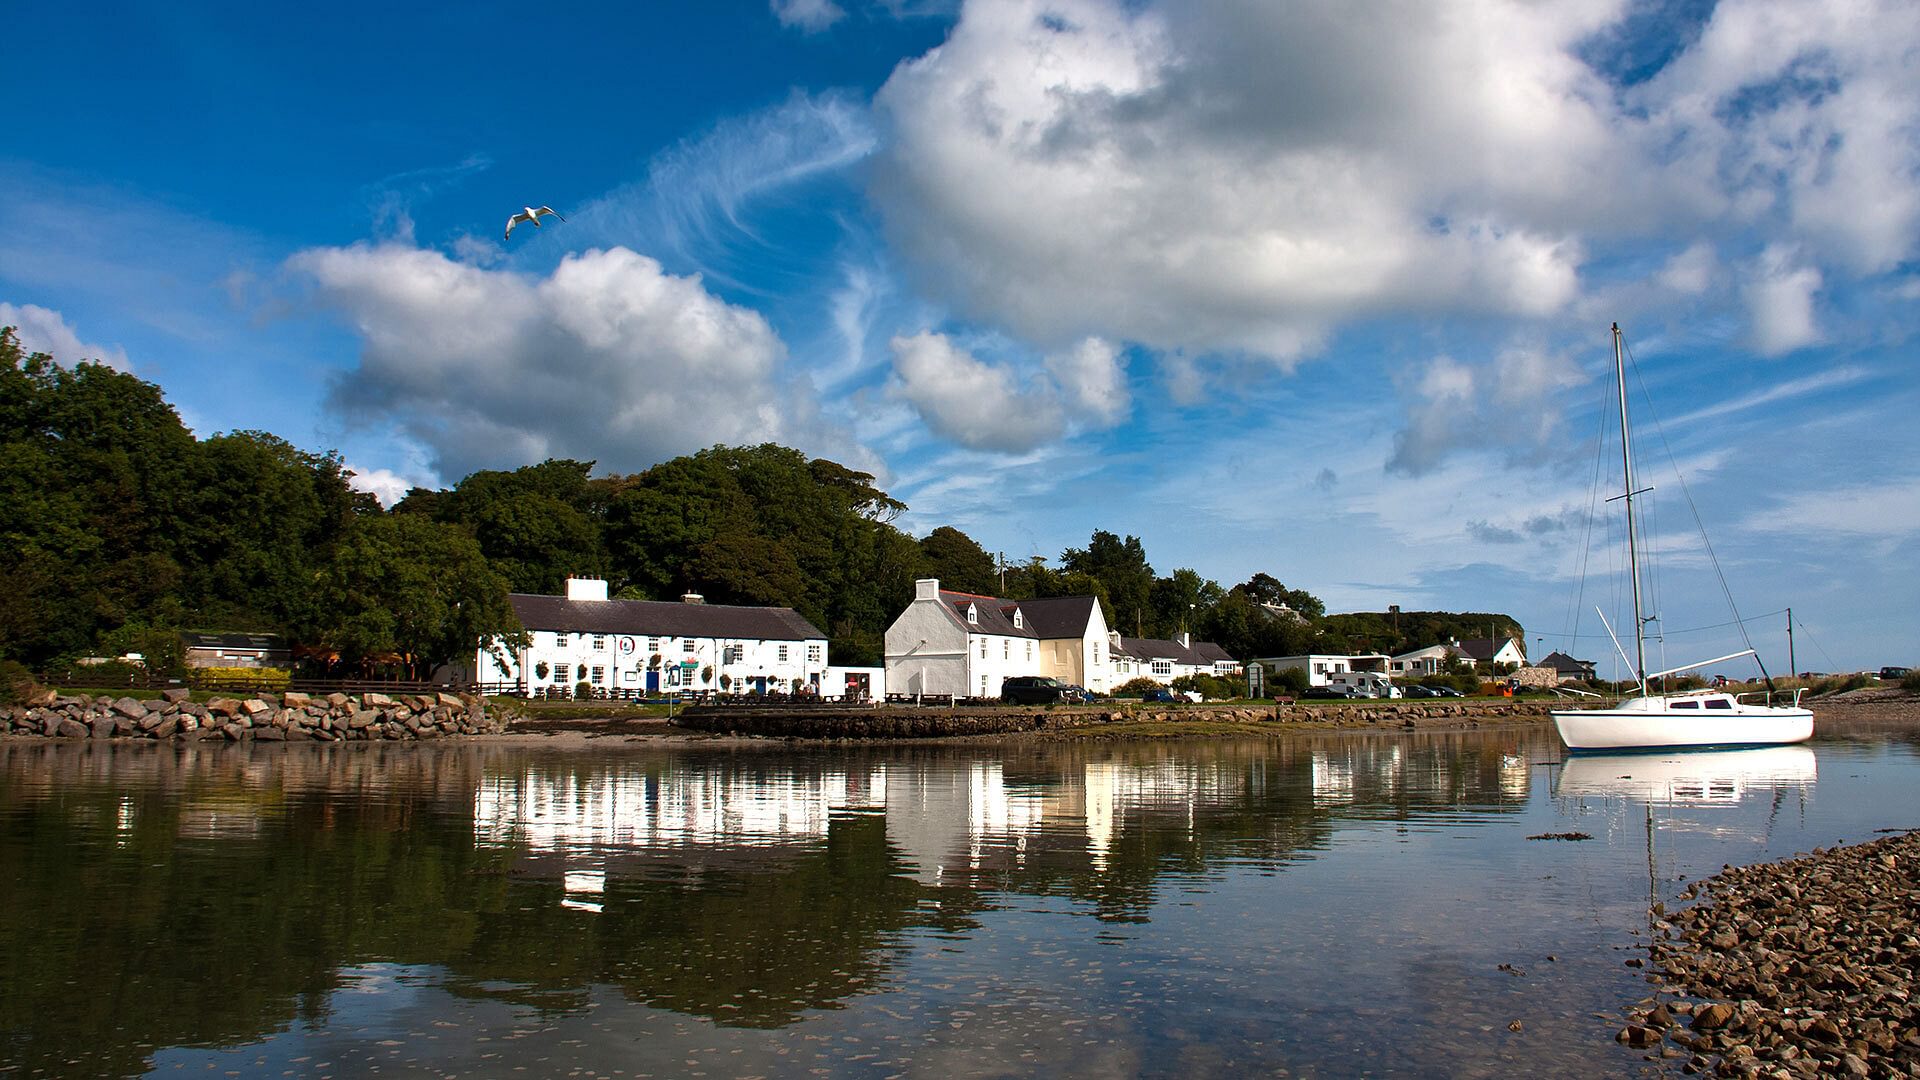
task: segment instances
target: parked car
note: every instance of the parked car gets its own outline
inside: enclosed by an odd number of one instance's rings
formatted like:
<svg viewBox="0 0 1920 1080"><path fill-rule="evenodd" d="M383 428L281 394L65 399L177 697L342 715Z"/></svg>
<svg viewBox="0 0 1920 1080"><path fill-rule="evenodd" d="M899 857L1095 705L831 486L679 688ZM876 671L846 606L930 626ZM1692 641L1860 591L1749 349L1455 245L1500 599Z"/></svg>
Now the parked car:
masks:
<svg viewBox="0 0 1920 1080"><path fill-rule="evenodd" d="M1352 696L1347 688L1334 686L1318 686L1310 687L1299 696L1303 698L1316 699L1348 699Z"/></svg>
<svg viewBox="0 0 1920 1080"><path fill-rule="evenodd" d="M1142 697L1142 701L1147 703L1162 702L1167 703L1184 702L1188 700L1183 694L1166 688L1159 688L1145 692Z"/></svg>
<svg viewBox="0 0 1920 1080"><path fill-rule="evenodd" d="M1090 700L1091 696L1085 688L1075 684L1065 684L1064 689L1065 695L1062 700L1072 703L1083 703Z"/></svg>
<svg viewBox="0 0 1920 1080"><path fill-rule="evenodd" d="M1408 698L1424 698L1429 699L1443 696L1436 688L1418 684L1412 684L1404 687L1404 696Z"/></svg>
<svg viewBox="0 0 1920 1080"><path fill-rule="evenodd" d="M1001 690L1001 701L1012 704L1045 704L1068 701L1068 685L1053 677L1039 676L1019 676L1004 679Z"/></svg>
<svg viewBox="0 0 1920 1080"><path fill-rule="evenodd" d="M1464 696L1462 692L1451 687L1441 686L1434 686L1429 688L1434 691L1435 696L1441 697L1460 698Z"/></svg>
<svg viewBox="0 0 1920 1080"><path fill-rule="evenodd" d="M1880 669L1879 678L1883 681L1902 681L1911 673L1910 667L1900 666L1888 666Z"/></svg>

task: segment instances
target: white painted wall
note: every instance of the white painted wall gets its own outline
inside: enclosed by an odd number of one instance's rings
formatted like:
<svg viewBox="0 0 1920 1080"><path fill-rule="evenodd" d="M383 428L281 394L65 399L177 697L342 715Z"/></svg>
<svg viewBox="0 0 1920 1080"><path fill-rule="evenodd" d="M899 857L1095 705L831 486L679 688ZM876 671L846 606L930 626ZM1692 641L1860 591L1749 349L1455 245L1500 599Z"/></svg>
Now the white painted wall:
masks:
<svg viewBox="0 0 1920 1080"><path fill-rule="evenodd" d="M739 694L755 688L790 691L796 678L806 685L821 686L828 668L826 639L786 640L691 638L639 634L617 635L544 631L530 632L531 644L503 665L490 649L478 650L474 667L479 683L515 682L528 694L552 687L570 693L576 684L585 681L602 690L632 692L647 689L651 672L658 690L723 690Z"/></svg>

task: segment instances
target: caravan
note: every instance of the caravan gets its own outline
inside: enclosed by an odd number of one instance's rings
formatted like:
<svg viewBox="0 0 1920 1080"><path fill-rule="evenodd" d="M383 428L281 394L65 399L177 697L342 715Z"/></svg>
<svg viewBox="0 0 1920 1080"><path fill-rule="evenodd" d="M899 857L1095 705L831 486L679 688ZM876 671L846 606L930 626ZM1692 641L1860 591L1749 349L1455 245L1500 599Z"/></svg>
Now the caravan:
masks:
<svg viewBox="0 0 1920 1080"><path fill-rule="evenodd" d="M1340 671L1328 675L1328 686L1345 691L1350 698L1399 698L1403 696L1401 690L1392 683L1390 677L1379 671Z"/></svg>

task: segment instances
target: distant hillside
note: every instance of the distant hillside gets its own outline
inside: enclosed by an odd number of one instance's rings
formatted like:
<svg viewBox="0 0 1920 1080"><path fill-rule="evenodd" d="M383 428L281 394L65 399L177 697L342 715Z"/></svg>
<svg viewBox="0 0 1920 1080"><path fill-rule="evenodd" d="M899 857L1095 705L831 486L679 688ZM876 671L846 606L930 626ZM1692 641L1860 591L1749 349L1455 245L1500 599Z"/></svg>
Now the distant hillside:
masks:
<svg viewBox="0 0 1920 1080"><path fill-rule="evenodd" d="M1525 646L1524 628L1511 616L1499 613L1402 611L1373 613L1367 612L1328 615L1317 621L1316 628L1323 638L1340 642L1348 652L1375 652L1393 655L1455 640L1515 637Z"/></svg>

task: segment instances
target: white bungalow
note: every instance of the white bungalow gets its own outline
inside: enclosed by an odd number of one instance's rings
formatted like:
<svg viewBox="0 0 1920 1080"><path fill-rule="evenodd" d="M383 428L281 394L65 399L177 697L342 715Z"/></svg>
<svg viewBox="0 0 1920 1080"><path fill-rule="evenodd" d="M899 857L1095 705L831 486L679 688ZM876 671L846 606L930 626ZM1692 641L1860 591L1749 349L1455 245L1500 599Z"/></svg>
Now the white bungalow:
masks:
<svg viewBox="0 0 1920 1080"><path fill-rule="evenodd" d="M1388 663L1390 658L1384 654L1339 655L1335 654L1308 654L1295 656L1256 659L1252 662L1264 668L1269 676L1292 667L1307 672L1310 687L1330 686L1336 681L1335 676L1357 672L1376 673L1386 677L1389 673Z"/></svg>
<svg viewBox="0 0 1920 1080"><path fill-rule="evenodd" d="M1470 668L1473 662L1452 645L1435 645L1391 657L1388 666L1389 674L1396 678L1415 679L1448 672L1451 663L1455 660L1464 660Z"/></svg>
<svg viewBox="0 0 1920 1080"><path fill-rule="evenodd" d="M570 692L581 682L613 697L675 689L744 693L793 691L797 685L823 693L827 665L827 636L791 608L708 605L695 593L677 602L608 599L605 579L570 578L565 596L509 594L509 600L531 641L516 653L497 646L477 650L471 678L482 684L507 684L517 693Z"/></svg>

